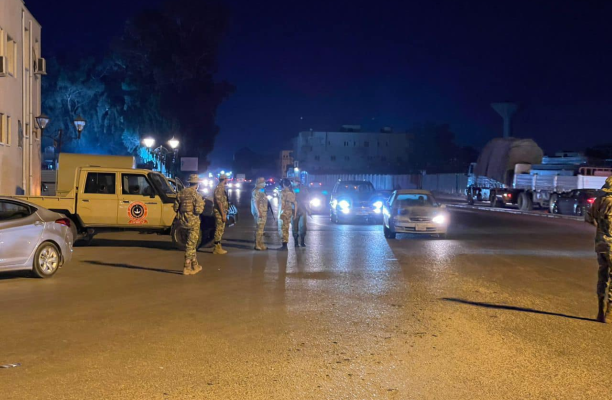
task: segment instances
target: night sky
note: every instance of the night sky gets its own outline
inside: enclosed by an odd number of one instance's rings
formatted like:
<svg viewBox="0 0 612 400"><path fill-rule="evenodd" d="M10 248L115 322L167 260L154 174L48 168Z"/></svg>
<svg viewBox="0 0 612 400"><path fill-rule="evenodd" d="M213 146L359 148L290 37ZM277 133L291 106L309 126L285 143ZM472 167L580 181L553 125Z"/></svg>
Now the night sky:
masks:
<svg viewBox="0 0 612 400"><path fill-rule="evenodd" d="M289 145L290 138L302 129L333 130L344 124L361 124L371 130L390 125L397 131L404 131L415 123L431 121L450 123L461 144L481 146L494 136L501 135L502 121L489 106L491 102L509 100L522 102L523 108L516 118L515 135L521 137L532 137L547 151L581 149L598 143L612 143L612 2L604 0L504 1L382 1L375 2L315 0L304 2L227 0L232 12L231 29L222 47L218 76L236 84L237 92L219 108L218 120L221 131L212 159L217 162L227 159L238 147L249 146L256 150L273 152ZM59 52L102 55L111 37L121 33L123 21L145 7L155 7L161 1L129 0L84 1L80 0L27 0L26 4L43 26L43 56L48 58Z"/></svg>

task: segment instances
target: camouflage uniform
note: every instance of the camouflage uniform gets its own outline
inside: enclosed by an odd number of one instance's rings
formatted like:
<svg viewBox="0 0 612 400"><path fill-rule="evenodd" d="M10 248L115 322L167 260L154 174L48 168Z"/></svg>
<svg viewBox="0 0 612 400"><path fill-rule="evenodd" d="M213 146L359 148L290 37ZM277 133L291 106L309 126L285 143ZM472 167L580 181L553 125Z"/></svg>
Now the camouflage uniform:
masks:
<svg viewBox="0 0 612 400"><path fill-rule="evenodd" d="M586 221L596 226L595 249L597 255L599 267L597 289L597 293L600 304L600 311L597 319L603 322L612 322L612 287L611 283L612 263L612 177L609 177L602 189L606 194L596 199L586 217Z"/></svg>
<svg viewBox="0 0 612 400"><path fill-rule="evenodd" d="M227 213L229 209L229 203L226 191L225 190L225 185L219 184L216 188L214 192L214 213L216 221L216 228L214 237L215 247L216 254L224 254L227 252L222 249L220 243L222 239L225 229L226 225L226 220L224 220L221 209L227 218Z"/></svg>
<svg viewBox="0 0 612 400"><path fill-rule="evenodd" d="M174 209L177 214L177 219L181 228L187 230L187 235L185 255L185 269L186 275L196 270L198 265L196 254L196 249L199 237L200 227L200 215L204 210L205 204L202 198L197 191L197 186L193 186L181 190L178 194L174 204Z"/></svg>
<svg viewBox="0 0 612 400"><path fill-rule="evenodd" d="M290 187L284 187L280 194L279 215L278 219L279 229L279 233L282 238L282 243L287 243L289 239L289 230L291 221L294 215L294 210L297 206L296 198L295 194Z"/></svg>
<svg viewBox="0 0 612 400"><path fill-rule="evenodd" d="M261 192L259 188L256 187L252 194L251 205L251 209L255 222L256 227L255 240L255 250L266 250L267 248L263 242L264 229L267 221L268 204L268 200L265 193Z"/></svg>
<svg viewBox="0 0 612 400"><path fill-rule="evenodd" d="M295 241L296 247L298 244L298 240L301 235L302 240L301 244L305 247L305 242L304 242L307 231L307 219L311 212L309 202L309 192L307 188L301 185L297 187L298 191L296 194L297 208L297 212L296 216L293 220L292 224L293 230L293 234Z"/></svg>

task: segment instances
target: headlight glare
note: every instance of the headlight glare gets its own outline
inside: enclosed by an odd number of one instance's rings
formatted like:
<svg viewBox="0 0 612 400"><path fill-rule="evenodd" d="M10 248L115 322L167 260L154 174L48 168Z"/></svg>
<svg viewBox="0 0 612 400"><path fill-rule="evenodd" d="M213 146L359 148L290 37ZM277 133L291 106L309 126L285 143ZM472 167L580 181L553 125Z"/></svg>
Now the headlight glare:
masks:
<svg viewBox="0 0 612 400"><path fill-rule="evenodd" d="M320 207L321 205L321 200L318 198L314 198L310 200L310 206L316 208Z"/></svg>
<svg viewBox="0 0 612 400"><path fill-rule="evenodd" d="M432 220L434 223L439 224L444 224L446 221L446 219L444 215L436 215Z"/></svg>
<svg viewBox="0 0 612 400"><path fill-rule="evenodd" d="M383 204L382 201L377 201L372 205L377 209L378 209L382 208Z"/></svg>
<svg viewBox="0 0 612 400"><path fill-rule="evenodd" d="M345 200L343 200L338 203L338 204L341 209L346 210L344 209L348 210L350 206L349 202Z"/></svg>

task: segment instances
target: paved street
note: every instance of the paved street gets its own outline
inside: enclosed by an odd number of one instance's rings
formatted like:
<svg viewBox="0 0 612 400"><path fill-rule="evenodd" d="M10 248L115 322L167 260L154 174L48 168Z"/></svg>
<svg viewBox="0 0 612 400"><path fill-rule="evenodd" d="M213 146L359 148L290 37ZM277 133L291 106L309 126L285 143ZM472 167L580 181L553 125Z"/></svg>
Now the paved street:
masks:
<svg viewBox="0 0 612 400"><path fill-rule="evenodd" d="M97 236L90 247L76 247L74 261L49 280L37 280L14 274L0 276L1 330L0 364L21 363L20 367L0 370L0 391L3 399L518 399L611 399L609 364L612 356L612 327L592 321L596 313L596 263L592 248L593 229L581 222L460 209L452 211L453 224L448 241L399 235L397 241L384 240L381 226L355 225L332 226L322 215L311 221L307 250L253 252L251 219L244 208L240 224L226 231L228 256L214 256L205 248L198 254L205 271L193 277L180 276L183 254L173 249L168 237L122 233ZM278 236L270 223L268 245L279 246Z"/></svg>

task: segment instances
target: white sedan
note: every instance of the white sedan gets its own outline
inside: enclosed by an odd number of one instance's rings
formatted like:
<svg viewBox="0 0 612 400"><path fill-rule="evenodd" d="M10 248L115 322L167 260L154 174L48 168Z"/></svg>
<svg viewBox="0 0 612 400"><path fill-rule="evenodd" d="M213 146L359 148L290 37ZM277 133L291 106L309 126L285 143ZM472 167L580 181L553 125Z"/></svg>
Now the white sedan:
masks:
<svg viewBox="0 0 612 400"><path fill-rule="evenodd" d="M385 237L389 239L394 239L397 233L404 233L437 235L442 238L446 236L449 223L449 215L444 206L439 204L434 197L431 192L423 190L398 190L393 192L389 200L383 207L383 228Z"/></svg>
<svg viewBox="0 0 612 400"><path fill-rule="evenodd" d="M47 278L53 276L61 266L71 260L73 248L73 233L71 227L71 220L62 215L33 204L15 198L5 197L0 197L0 271L31 270L36 277Z"/></svg>

